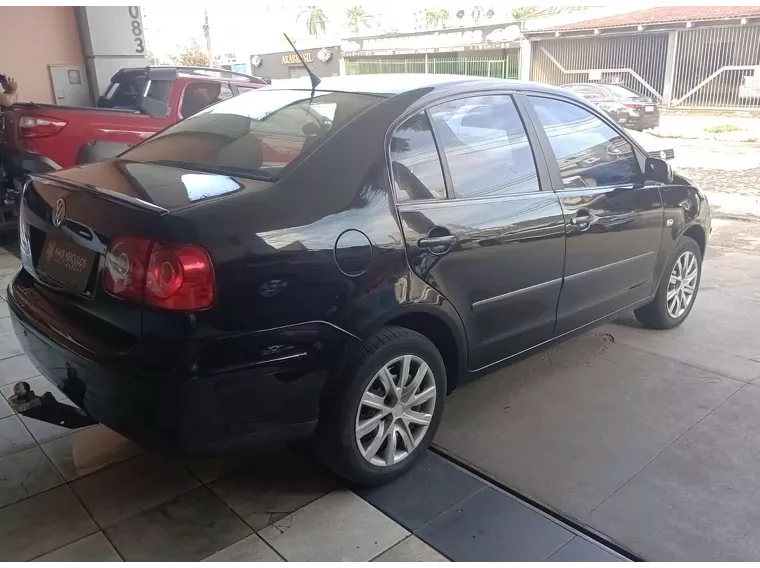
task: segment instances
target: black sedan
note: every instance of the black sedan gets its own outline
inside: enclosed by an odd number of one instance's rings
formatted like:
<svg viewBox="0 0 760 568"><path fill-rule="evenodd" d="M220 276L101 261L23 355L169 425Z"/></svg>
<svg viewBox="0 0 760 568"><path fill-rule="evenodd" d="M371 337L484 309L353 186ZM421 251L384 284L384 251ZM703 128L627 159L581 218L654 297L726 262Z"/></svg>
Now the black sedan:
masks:
<svg viewBox="0 0 760 568"><path fill-rule="evenodd" d="M667 163L650 156L602 111L562 89L532 83L433 75L327 77L316 90L267 87L220 103L167 129L114 159L32 178L25 188L20 211L21 265L6 294L16 334L33 363L88 415L146 446L195 453L238 452L262 442L313 436L322 458L342 476L359 483L383 483L410 468L430 442L441 420L446 395L469 379L530 350L564 338L632 309L645 327L665 329L681 325L694 306L711 225L707 200L688 180L673 175Z"/></svg>
<svg viewBox="0 0 760 568"><path fill-rule="evenodd" d="M660 118L660 107L658 102L647 96L642 95L621 85L594 83L574 83L563 85L563 87L588 100L606 112L620 125L631 129L641 131L659 126Z"/></svg>

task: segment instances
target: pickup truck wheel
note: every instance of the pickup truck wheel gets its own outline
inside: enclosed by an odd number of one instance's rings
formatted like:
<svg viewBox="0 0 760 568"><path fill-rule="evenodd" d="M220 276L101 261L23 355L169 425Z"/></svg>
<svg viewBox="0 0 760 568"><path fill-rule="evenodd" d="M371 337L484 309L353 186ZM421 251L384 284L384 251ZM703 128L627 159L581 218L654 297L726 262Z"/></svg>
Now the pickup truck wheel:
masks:
<svg viewBox="0 0 760 568"><path fill-rule="evenodd" d="M323 407L317 431L317 446L323 461L337 473L352 482L360 484L380 484L392 480L410 469L429 445L441 421L446 391L446 377L444 364L439 352L427 338L416 332L402 327L386 327L365 341L356 360L345 369L338 381L339 387L331 390L333 400Z"/></svg>
<svg viewBox="0 0 760 568"><path fill-rule="evenodd" d="M665 266L662 278L654 299L648 304L638 309L634 313L639 322L646 327L656 329L670 329L678 326L686 319L694 305L698 291L701 278L702 258L698 244L691 238L682 236L679 240L675 249Z"/></svg>

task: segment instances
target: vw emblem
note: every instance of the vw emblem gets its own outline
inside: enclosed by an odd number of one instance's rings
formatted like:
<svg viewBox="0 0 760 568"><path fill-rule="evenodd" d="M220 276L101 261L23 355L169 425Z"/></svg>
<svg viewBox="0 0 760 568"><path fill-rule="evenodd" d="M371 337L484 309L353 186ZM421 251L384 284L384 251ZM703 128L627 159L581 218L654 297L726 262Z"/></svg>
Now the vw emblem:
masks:
<svg viewBox="0 0 760 568"><path fill-rule="evenodd" d="M65 221L66 213L66 204L64 198L59 198L56 202L52 217L52 222L54 227L58 228L62 226Z"/></svg>

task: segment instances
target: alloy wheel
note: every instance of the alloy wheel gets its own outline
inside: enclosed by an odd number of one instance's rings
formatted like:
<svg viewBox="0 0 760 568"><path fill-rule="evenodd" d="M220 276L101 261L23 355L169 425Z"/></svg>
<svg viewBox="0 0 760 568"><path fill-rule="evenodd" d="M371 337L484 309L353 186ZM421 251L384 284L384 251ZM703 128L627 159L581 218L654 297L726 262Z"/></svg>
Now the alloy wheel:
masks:
<svg viewBox="0 0 760 568"><path fill-rule="evenodd" d="M396 358L384 365L369 382L362 396L356 418L355 435L359 450L365 460L376 466L385 467L396 464L410 456L423 439L432 421L437 393L434 376L428 364L419 356L407 354Z"/></svg>
<svg viewBox="0 0 760 568"><path fill-rule="evenodd" d="M671 318L676 319L682 316L689 307L694 297L696 291L697 279L699 272L698 262L695 254L690 251L685 251L678 258L674 266L669 279L667 294L667 311Z"/></svg>

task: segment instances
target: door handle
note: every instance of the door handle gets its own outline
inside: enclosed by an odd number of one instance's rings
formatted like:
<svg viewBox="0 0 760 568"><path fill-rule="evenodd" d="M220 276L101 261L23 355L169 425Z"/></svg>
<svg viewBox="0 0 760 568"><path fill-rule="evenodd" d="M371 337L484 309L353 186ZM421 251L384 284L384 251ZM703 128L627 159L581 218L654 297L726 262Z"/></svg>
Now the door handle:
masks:
<svg viewBox="0 0 760 568"><path fill-rule="evenodd" d="M570 223L575 226L581 231L587 230L591 225L595 217L589 213L591 212L582 209L577 212L575 216L570 219Z"/></svg>
<svg viewBox="0 0 760 568"><path fill-rule="evenodd" d="M443 235L445 236L427 237L423 237L418 240L418 246L421 248L428 248L446 246L450 246L456 243L458 239L456 235Z"/></svg>

